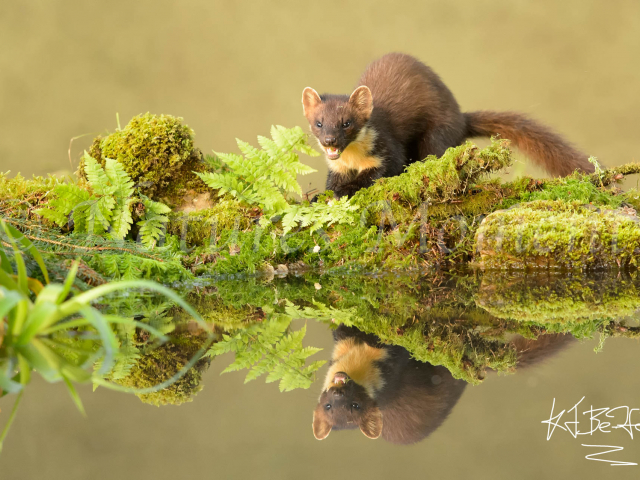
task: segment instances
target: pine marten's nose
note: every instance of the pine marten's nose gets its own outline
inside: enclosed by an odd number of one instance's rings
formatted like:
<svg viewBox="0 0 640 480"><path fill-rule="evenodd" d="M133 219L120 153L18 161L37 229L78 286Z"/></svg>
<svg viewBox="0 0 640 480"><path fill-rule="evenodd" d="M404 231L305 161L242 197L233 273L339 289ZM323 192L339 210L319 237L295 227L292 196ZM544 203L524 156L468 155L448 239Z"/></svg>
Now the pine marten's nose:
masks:
<svg viewBox="0 0 640 480"><path fill-rule="evenodd" d="M326 136L325 139L325 145L328 146L332 146L336 144L336 137L332 136Z"/></svg>
<svg viewBox="0 0 640 480"><path fill-rule="evenodd" d="M340 397L344 396L344 392L343 389L339 388L341 389L335 388L337 389L332 389L333 396Z"/></svg>

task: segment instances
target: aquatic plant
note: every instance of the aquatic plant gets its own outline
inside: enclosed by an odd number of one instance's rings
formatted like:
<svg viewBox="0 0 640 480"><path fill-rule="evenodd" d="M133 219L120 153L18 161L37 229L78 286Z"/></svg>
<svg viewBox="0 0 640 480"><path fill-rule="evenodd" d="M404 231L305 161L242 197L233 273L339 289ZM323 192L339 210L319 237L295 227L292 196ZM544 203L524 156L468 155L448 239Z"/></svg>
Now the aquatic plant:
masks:
<svg viewBox="0 0 640 480"><path fill-rule="evenodd" d="M204 323L198 313L171 290L149 281L128 281L105 284L77 294L73 289L78 263L72 265L63 284L51 283L43 257L31 241L18 230L4 221L0 221L2 244L10 246L16 271L7 252L0 247L0 395L18 394L12 414L0 438L0 447L9 429L25 387L29 383L32 371L38 372L48 382L64 381L76 405L83 412L82 404L73 383L88 382L123 391L132 390L107 381L103 378L115 364L120 344L113 327L124 324L137 327L163 341L167 340L163 333L149 325L131 318L103 314L90 303L101 297L120 290L144 288L160 293L186 310L208 333L211 329ZM150 393L167 387L184 375L202 356L214 338L209 334L204 345L175 375L156 385L133 391L140 394ZM72 346L65 343L63 332L72 332L80 335L85 332L94 334L98 339L92 346L81 342ZM45 284L28 275L23 252L28 254L40 268ZM100 366L94 373L89 370L97 361Z"/></svg>

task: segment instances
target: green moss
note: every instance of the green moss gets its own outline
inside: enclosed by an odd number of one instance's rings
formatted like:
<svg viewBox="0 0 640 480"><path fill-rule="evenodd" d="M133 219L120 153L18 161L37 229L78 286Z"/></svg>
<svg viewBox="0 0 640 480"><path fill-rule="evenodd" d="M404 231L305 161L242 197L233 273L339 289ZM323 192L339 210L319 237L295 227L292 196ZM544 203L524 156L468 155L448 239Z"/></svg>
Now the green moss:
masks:
<svg viewBox="0 0 640 480"><path fill-rule="evenodd" d="M186 247L210 247L213 234L217 236L235 229L243 231L253 226L251 217L252 209L243 206L238 201L224 197L210 208L189 212L173 212L169 214L169 223L167 227L167 233L179 237Z"/></svg>
<svg viewBox="0 0 640 480"><path fill-rule="evenodd" d="M385 203L390 205L396 221L402 223L410 221L415 210L424 202L434 205L450 202L465 194L472 185L484 175L501 169L513 163L507 140L494 140L488 147L481 149L469 142L457 147L448 149L441 158L429 157L424 162L416 162L407 167L406 172L398 176L379 180L371 187L358 191L354 196L352 202L362 208L369 208L372 215L381 212L385 207ZM369 219L372 224L379 223L379 215Z"/></svg>
<svg viewBox="0 0 640 480"><path fill-rule="evenodd" d="M202 153L193 146L193 130L181 123L182 119L168 115L154 115L147 113L133 118L126 127L105 137L96 137L88 153L104 166L104 158L111 158L119 161L133 180L139 187L142 193L150 197L172 203L179 203L179 199L189 190L200 192L207 191L206 185L192 172L203 172L208 170L202 158ZM83 167L81 163L79 170L82 175Z"/></svg>
<svg viewBox="0 0 640 480"><path fill-rule="evenodd" d="M575 269L602 267L625 267L637 265L636 255L640 248L640 226L636 217L623 211L604 208L599 208L561 201L540 200L515 206L510 209L494 212L485 218L476 233L476 261L483 268L561 267Z"/></svg>
<svg viewBox="0 0 640 480"><path fill-rule="evenodd" d="M620 195L621 200L625 203L629 205L638 212L640 209L640 191L634 189L630 189Z"/></svg>
<svg viewBox="0 0 640 480"><path fill-rule="evenodd" d="M539 200L548 200L552 201L561 200L567 202L581 202L579 203L607 206L614 208L619 207L623 201L623 197L615 195L615 191L609 190L595 185L587 180L587 176L577 173L569 177L545 181L543 186L540 190L525 191L517 197L517 200L524 202Z"/></svg>
<svg viewBox="0 0 640 480"><path fill-rule="evenodd" d="M606 275L600 274L592 277L576 276L565 273L551 273L547 275L535 276L517 272L506 277L503 273L487 272L483 277L483 281L476 300L478 305L498 318L534 323L541 326L577 324L588 322L624 318L633 314L640 309L640 280L637 274L629 275Z"/></svg>
<svg viewBox="0 0 640 480"><path fill-rule="evenodd" d="M33 216L32 211L46 201L46 198L49 193L57 184L62 183L62 180L54 176L49 175L48 177L34 176L29 179L23 177L19 174L12 178L7 177L9 172L4 173L0 173L0 211L4 217L18 217Z"/></svg>
<svg viewBox="0 0 640 480"><path fill-rule="evenodd" d="M159 346L149 346L141 349L141 356L126 377L115 380L118 384L131 388L140 389L152 387L168 380L189 362L207 340L206 334L190 333L187 329L175 334L170 341ZM202 389L201 380L202 373L208 368L210 360L206 358L202 358L178 380L166 388L155 392L137 395L143 402L158 406L167 404L178 405L192 401L193 397Z"/></svg>

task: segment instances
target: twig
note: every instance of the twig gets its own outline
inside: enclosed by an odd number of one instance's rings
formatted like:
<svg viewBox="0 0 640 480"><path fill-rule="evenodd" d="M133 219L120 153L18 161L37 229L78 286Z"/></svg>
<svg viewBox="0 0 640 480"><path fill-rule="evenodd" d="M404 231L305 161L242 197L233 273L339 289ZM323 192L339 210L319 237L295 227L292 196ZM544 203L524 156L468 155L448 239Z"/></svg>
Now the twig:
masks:
<svg viewBox="0 0 640 480"><path fill-rule="evenodd" d="M606 186L623 179L625 176L640 173L640 163L634 162L604 170L602 173L595 173L588 176L590 182L598 186Z"/></svg>
<svg viewBox="0 0 640 480"><path fill-rule="evenodd" d="M90 251L119 251L136 255L142 256L164 263L164 260L153 255L122 247L106 246L97 246L93 247L76 245L58 241L43 238L27 234L23 232L22 234L29 239L42 242L60 246L75 249L80 249ZM6 217L4 220L17 226L24 226L18 222L12 221Z"/></svg>

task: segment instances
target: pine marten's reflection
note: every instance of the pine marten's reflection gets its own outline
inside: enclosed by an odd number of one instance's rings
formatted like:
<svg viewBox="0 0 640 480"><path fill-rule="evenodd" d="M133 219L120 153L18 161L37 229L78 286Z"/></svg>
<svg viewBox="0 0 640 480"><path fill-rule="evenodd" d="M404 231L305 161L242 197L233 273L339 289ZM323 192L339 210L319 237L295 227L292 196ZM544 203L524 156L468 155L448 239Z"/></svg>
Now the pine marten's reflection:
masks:
<svg viewBox="0 0 640 480"><path fill-rule="evenodd" d="M467 384L462 380L456 380L446 368L414 360L404 347L383 345L375 335L366 334L354 328L341 325L334 332L335 347L321 395L313 416L313 433L317 439L325 439L332 430L352 429L359 428L365 436L374 439L381 437L390 442L400 444L410 444L423 440L442 424L458 401ZM533 364L561 349L573 339L570 335L553 334L540 337L536 340L520 338L514 340L519 353L518 369Z"/></svg>

